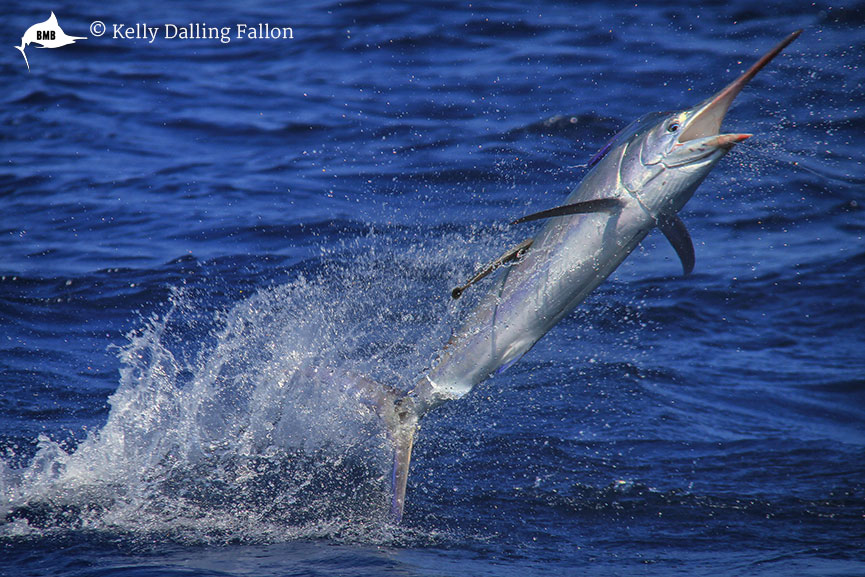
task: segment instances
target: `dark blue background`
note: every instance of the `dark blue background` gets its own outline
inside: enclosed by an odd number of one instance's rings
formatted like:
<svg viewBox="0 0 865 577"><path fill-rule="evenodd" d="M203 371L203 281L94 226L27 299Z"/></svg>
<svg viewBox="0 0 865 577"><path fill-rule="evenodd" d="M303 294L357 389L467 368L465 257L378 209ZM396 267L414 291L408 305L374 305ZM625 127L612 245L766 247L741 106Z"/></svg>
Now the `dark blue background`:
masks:
<svg viewBox="0 0 865 577"><path fill-rule="evenodd" d="M864 212L865 4L736 2L543 3L379 2L230 3L3 3L0 200L0 573L12 575L545 575L549 574L848 575L865 573L865 216ZM647 111L689 107L725 85L785 35L799 27L805 32L741 94L724 127L756 135L725 158L682 213L696 243L697 270L683 279L674 252L655 232L593 296L514 367L428 417L417 442L404 524L386 522L387 454L375 423L338 391L299 379L294 368L308 361L371 375L394 386L409 387L472 302L448 303L449 290L528 231L503 224L525 213L554 206L581 177L587 159L617 130ZM236 25L240 22L294 27L291 41L112 40L113 23ZM12 45L53 10L66 34L91 38L53 51L27 47L31 72ZM110 34L93 39L87 28L94 19L106 22Z"/></svg>

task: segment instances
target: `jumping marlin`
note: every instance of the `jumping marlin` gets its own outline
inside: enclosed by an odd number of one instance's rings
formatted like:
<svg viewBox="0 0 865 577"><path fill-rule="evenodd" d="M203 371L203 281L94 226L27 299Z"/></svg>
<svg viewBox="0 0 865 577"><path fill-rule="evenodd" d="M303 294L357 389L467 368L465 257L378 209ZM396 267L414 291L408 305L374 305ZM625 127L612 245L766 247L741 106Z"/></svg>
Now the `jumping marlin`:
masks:
<svg viewBox="0 0 865 577"><path fill-rule="evenodd" d="M50 17L46 21L35 24L29 27L22 37L20 46L15 46L24 56L25 62L29 71L29 62L25 53L25 49L28 44L37 44L42 48L57 48L75 43L76 40L86 39L86 37L75 37L66 35L64 31L60 28L55 15L52 10Z"/></svg>
<svg viewBox="0 0 865 577"><path fill-rule="evenodd" d="M801 29L789 35L728 86L714 96L692 108L674 112L651 113L637 120L612 139L589 163L590 170L562 206L518 219L515 223L548 219L538 234L504 254L465 285L453 290L456 299L466 287L509 260L485 297L439 355L435 363L406 394L358 378L353 386L385 421L394 450L392 513L396 522L401 519L412 447L422 416L443 403L461 397L496 371L503 371L527 352L541 337L585 299L590 292L606 279L656 226L676 249L686 275L694 268L694 248L687 229L677 214L715 165L736 144L750 138L750 134L721 134L721 123L732 102L749 81L801 33Z"/></svg>

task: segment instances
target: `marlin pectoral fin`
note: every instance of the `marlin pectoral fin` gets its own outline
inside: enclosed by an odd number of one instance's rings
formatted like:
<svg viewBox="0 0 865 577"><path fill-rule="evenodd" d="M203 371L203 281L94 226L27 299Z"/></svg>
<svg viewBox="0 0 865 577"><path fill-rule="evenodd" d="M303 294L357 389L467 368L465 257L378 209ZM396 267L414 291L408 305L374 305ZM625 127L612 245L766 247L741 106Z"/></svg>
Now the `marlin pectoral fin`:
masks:
<svg viewBox="0 0 865 577"><path fill-rule="evenodd" d="M662 232L673 247L679 257L682 264L684 274L687 275L692 272L695 264L695 252L692 240L688 231L684 223L676 214L671 215L665 215L658 219L658 227Z"/></svg>
<svg viewBox="0 0 865 577"><path fill-rule="evenodd" d="M591 200L565 205L535 213L522 217L512 222L511 224L520 224L526 222L561 216L598 212L611 211L620 206L621 204L619 200L614 198L604 198Z"/></svg>
<svg viewBox="0 0 865 577"><path fill-rule="evenodd" d="M504 264L521 259L533 243L533 239L527 239L511 249L507 251L501 256L484 267L464 284L453 289L451 295L453 299L458 299L465 290L477 282L490 274Z"/></svg>

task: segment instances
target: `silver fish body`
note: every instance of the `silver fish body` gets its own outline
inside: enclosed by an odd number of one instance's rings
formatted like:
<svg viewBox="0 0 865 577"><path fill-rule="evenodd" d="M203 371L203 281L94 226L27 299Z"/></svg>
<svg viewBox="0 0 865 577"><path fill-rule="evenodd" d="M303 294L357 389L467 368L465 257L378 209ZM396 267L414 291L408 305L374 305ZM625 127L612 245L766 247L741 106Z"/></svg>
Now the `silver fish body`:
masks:
<svg viewBox="0 0 865 577"><path fill-rule="evenodd" d="M646 114L617 135L590 163L590 170L561 207L521 218L518 222L550 217L532 240L519 246L522 257L501 271L485 296L407 395L378 394L375 403L387 426L394 450L392 513L396 521L402 517L412 444L422 416L442 403L464 396L478 383L515 362L614 271L654 228L659 228L675 248L686 274L694 267L694 249L689 233L677 215L720 159L736 144L748 138L750 134L721 134L721 124L731 103L751 79L801 33L796 31L778 44L743 74L711 98L691 108L675 112ZM517 253L511 250L495 263L511 262ZM454 290L455 299L468 285ZM473 278L484 278L486 271Z"/></svg>
<svg viewBox="0 0 865 577"><path fill-rule="evenodd" d="M524 354L548 331L579 304L617 268L655 226L655 219L621 183L619 168L628 142L609 152L605 158L591 170L566 200L567 204L602 198L614 198L620 201L620 207L614 211L556 217L546 222L523 259L502 271L484 299L471 314L440 356L437 363L427 374L432 404L464 395L474 386L502 367L509 366Z"/></svg>

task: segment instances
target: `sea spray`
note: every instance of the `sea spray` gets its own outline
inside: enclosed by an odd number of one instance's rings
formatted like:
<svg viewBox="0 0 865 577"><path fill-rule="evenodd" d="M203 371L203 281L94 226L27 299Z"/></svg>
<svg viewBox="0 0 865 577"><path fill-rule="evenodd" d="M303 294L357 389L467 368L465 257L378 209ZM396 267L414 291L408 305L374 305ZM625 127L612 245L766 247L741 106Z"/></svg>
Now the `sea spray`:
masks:
<svg viewBox="0 0 865 577"><path fill-rule="evenodd" d="M449 287L503 243L496 235L450 236L406 249L391 250L392 240L373 235L335 255L328 255L289 273L292 280L266 288L228 307L214 307L205 290L174 290L161 313L152 313L118 350L120 378L105 425L91 432L73 451L44 436L35 455L25 467L10 467L11 460L0 461L1 533L8 535L87 527L98 531L169 538L186 542L258 541L377 532L386 526L390 460L386 437L373 411L349 387L354 374L406 389L411 386L455 325L461 309L448 298Z"/></svg>

